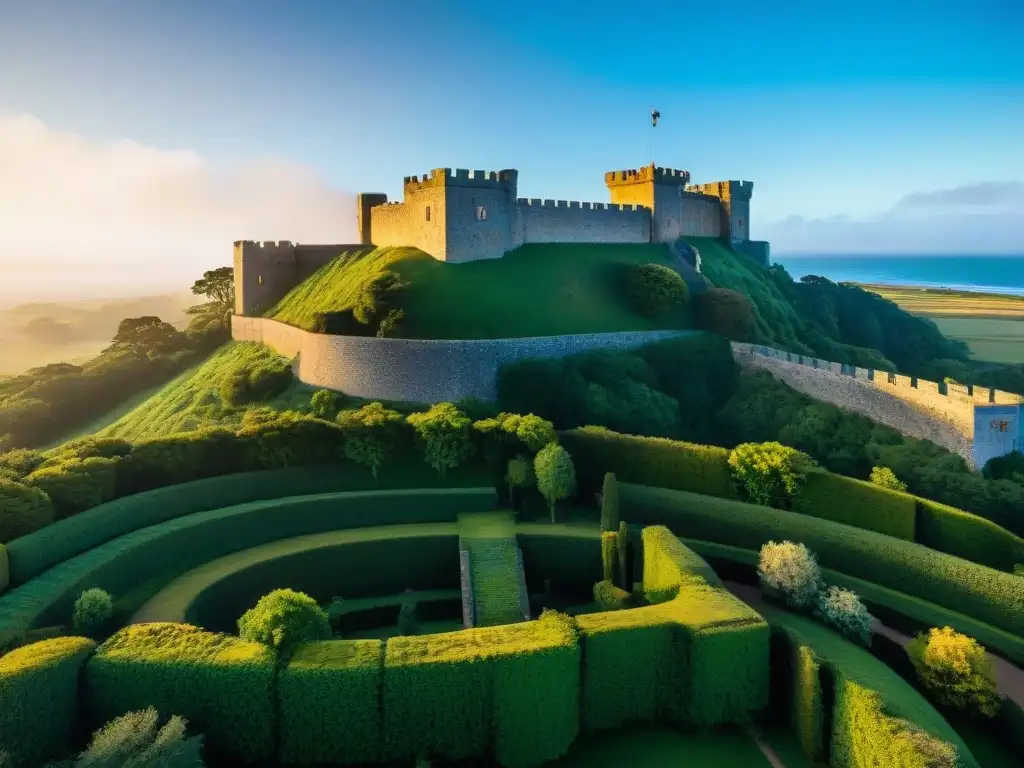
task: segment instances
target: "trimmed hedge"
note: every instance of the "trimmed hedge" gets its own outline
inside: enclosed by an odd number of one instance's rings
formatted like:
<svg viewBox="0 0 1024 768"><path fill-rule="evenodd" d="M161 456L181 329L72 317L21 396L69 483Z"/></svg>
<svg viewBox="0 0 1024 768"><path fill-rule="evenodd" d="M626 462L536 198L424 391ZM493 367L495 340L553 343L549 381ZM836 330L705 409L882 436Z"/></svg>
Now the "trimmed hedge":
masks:
<svg viewBox="0 0 1024 768"><path fill-rule="evenodd" d="M989 520L962 510L918 497L916 501L917 525L917 541L926 546L986 565L1003 571L1012 572L1015 564L1024 562L1024 540Z"/></svg>
<svg viewBox="0 0 1024 768"><path fill-rule="evenodd" d="M115 634L101 645L85 667L85 699L93 728L125 713L154 706L159 712L179 714L206 736L206 743L249 761L272 759L276 728L275 684L277 656L271 648L227 635L210 633L188 625L167 623L132 625Z"/></svg>
<svg viewBox="0 0 1024 768"><path fill-rule="evenodd" d="M1019 577L998 571L907 541L821 519L812 519L797 513L671 490L620 484L620 497L625 516L633 522L649 525L667 525L685 536L757 550L767 541L783 539L802 542L815 552L821 565L938 603L1024 638L1024 594Z"/></svg>
<svg viewBox="0 0 1024 768"><path fill-rule="evenodd" d="M587 729L608 729L638 721L661 720L703 726L734 722L767 704L769 664L769 629L763 619L751 608L725 590L711 568L664 527L643 530L645 591L660 604L631 610L577 616L583 647L583 721Z"/></svg>
<svg viewBox="0 0 1024 768"><path fill-rule="evenodd" d="M311 643L300 646L278 677L278 709L280 721L279 759L283 763L301 763L363 764L379 762L382 733L380 698L383 676L384 641L380 640L337 640Z"/></svg>
<svg viewBox="0 0 1024 768"><path fill-rule="evenodd" d="M823 471L808 472L804 483L793 500L793 511L910 541L915 541L915 527L916 505L914 496L893 491L871 483Z"/></svg>
<svg viewBox="0 0 1024 768"><path fill-rule="evenodd" d="M238 473L188 482L139 493L114 500L16 539L8 544L12 584L20 584L56 565L124 534L190 514L253 502L297 496L347 491L378 490L380 486L367 469L349 462ZM400 472L382 474L382 486L392 488L462 487L487 484L480 472L454 470L441 482L434 471L419 461Z"/></svg>
<svg viewBox="0 0 1024 768"><path fill-rule="evenodd" d="M625 482L671 488L732 499L740 498L728 465L729 451L723 448L682 442L661 438L640 437L620 434L601 427L588 426L559 433L559 442L572 454L580 490L592 495L601 489L605 472L614 472L619 483Z"/></svg>
<svg viewBox="0 0 1024 768"><path fill-rule="evenodd" d="M383 689L383 760L411 761L421 754L454 760L485 756L490 745L498 762L506 766L537 765L565 754L578 733L580 650L571 619L549 612L536 621L435 635L390 638L386 644Z"/></svg>
<svg viewBox="0 0 1024 768"><path fill-rule="evenodd" d="M9 556L6 545L0 542L0 595L4 592L10 584Z"/></svg>
<svg viewBox="0 0 1024 768"><path fill-rule="evenodd" d="M776 623L771 625L772 675L769 710L773 716L795 735L805 754L816 763L826 763L828 739L821 682L821 661L810 647L793 639L790 633Z"/></svg>
<svg viewBox="0 0 1024 768"><path fill-rule="evenodd" d="M91 640L78 637L60 637L21 647L0 657L0 743L13 762L13 767L35 765L61 751L71 740L77 719L79 678L81 668L97 645Z"/></svg>
<svg viewBox="0 0 1024 768"><path fill-rule="evenodd" d="M492 509L496 500L493 488L479 489L442 489L348 492L262 501L193 514L129 533L51 568L43 574L0 597L0 629L24 630L47 622L60 624L69 616L74 599L84 588L99 587L116 596L125 592L140 581L173 568L185 570L224 555L283 538L346 528L392 525L413 522L454 522L458 513Z"/></svg>

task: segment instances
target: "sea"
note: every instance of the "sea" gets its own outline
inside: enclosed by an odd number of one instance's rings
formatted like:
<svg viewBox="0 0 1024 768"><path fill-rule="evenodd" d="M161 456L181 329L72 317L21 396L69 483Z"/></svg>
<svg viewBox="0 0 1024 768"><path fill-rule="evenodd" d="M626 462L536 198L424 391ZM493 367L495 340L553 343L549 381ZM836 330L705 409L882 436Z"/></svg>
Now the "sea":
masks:
<svg viewBox="0 0 1024 768"><path fill-rule="evenodd" d="M782 264L793 278L798 280L805 275L821 276L836 282L848 282L940 288L1002 294L1024 295L1024 255L975 256L967 255L838 255L772 254L772 262Z"/></svg>

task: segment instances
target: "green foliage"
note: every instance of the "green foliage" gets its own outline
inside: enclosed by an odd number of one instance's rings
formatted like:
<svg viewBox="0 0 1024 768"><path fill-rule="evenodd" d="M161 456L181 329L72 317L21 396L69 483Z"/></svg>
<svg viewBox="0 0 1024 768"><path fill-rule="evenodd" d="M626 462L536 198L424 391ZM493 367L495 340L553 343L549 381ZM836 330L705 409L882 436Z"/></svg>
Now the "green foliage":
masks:
<svg viewBox="0 0 1024 768"><path fill-rule="evenodd" d="M736 481L744 491L747 498L754 503L784 509L789 509L805 478L812 462L806 454L776 442L764 443L745 443L734 448L729 456L729 465Z"/></svg>
<svg viewBox="0 0 1024 768"><path fill-rule="evenodd" d="M280 759L283 763L367 764L379 762L382 737L380 700L383 677L384 643L379 640L336 640L300 645L278 677L277 695L279 703Z"/></svg>
<svg viewBox="0 0 1024 768"><path fill-rule="evenodd" d="M158 728L160 717L156 709L150 707L141 711L131 712L116 718L95 732L87 749L81 753L74 763L75 768L194 768L205 765L201 757L203 736L186 738L186 720L173 714L164 725Z"/></svg>
<svg viewBox="0 0 1024 768"><path fill-rule="evenodd" d="M917 541L923 545L967 559L999 570L1010 571L1017 562L1024 562L1024 540L986 519L936 502L919 498L915 500L917 514Z"/></svg>
<svg viewBox="0 0 1024 768"><path fill-rule="evenodd" d="M602 531L601 536L601 551L603 580L614 585L618 580L618 566L619 562L617 549L618 539L617 531Z"/></svg>
<svg viewBox="0 0 1024 768"><path fill-rule="evenodd" d="M411 595L406 595L401 604L398 616L397 627L398 635L405 636L415 635L419 633L419 625L417 619L417 612L418 604L416 598Z"/></svg>
<svg viewBox="0 0 1024 768"><path fill-rule="evenodd" d="M617 531L619 523L619 511L618 488L614 472L605 472L601 494L601 530L605 532L612 532Z"/></svg>
<svg viewBox="0 0 1024 768"><path fill-rule="evenodd" d="M343 411L337 415L337 421L344 433L344 456L357 463L370 467L373 477L377 478L381 466L402 447L404 419L399 412L386 408L381 402L372 402L356 410Z"/></svg>
<svg viewBox="0 0 1024 768"><path fill-rule="evenodd" d="M6 590L10 583L10 571L8 550L4 544L0 542L0 595ZM3 649L0 649L1 654Z"/></svg>
<svg viewBox="0 0 1024 768"><path fill-rule="evenodd" d="M0 453L0 469L8 470L15 476L11 479L20 479L31 473L46 461L46 455L39 451L32 449L15 449Z"/></svg>
<svg viewBox="0 0 1024 768"><path fill-rule="evenodd" d="M332 634L327 614L314 599L303 593L288 589L277 589L260 598L255 607L245 612L238 621L239 635L243 640L261 643L276 650L286 658L299 643L328 639Z"/></svg>
<svg viewBox="0 0 1024 768"><path fill-rule="evenodd" d="M730 473L727 450L714 446L698 445L657 438L641 437L616 433L602 427L585 427L560 434L560 441L574 457L581 489L585 495L597 491L606 472L614 472L618 481L661 487L681 489L723 498L739 498Z"/></svg>
<svg viewBox="0 0 1024 768"><path fill-rule="evenodd" d="M506 481L508 485L510 505L515 506L515 498L514 489L533 487L536 483L536 479L533 472L532 464L523 456L517 456L508 460L506 476Z"/></svg>
<svg viewBox="0 0 1024 768"><path fill-rule="evenodd" d="M651 526L643 529L642 534L644 554L643 565L643 577L644 595L650 604L664 603L677 597L681 591L695 585L703 585L717 588L722 586L721 581L711 567L698 555L687 547L665 526Z"/></svg>
<svg viewBox="0 0 1024 768"><path fill-rule="evenodd" d="M480 757L491 751L499 764L511 766L537 765L564 755L579 730L579 674L580 652L572 620L547 611L536 621L444 634L394 638L387 640L383 688L383 760L412 761L424 753L442 759L458 760Z"/></svg>
<svg viewBox="0 0 1024 768"><path fill-rule="evenodd" d="M1024 453L1014 450L1007 454L990 459L982 469L983 475L987 478L996 480L1000 479L1013 480L1017 482L1024 480Z"/></svg>
<svg viewBox="0 0 1024 768"><path fill-rule="evenodd" d="M611 579L606 579L595 584L593 592L594 601L605 611L612 611L624 609L631 606L632 594L616 586Z"/></svg>
<svg viewBox="0 0 1024 768"><path fill-rule="evenodd" d="M294 375L290 362L282 358L268 356L251 367L232 370L221 381L219 392L222 400L227 404L235 407L257 402L268 401L285 391L293 383Z"/></svg>
<svg viewBox="0 0 1024 768"><path fill-rule="evenodd" d="M310 411L312 415L318 418L326 420L333 420L337 413L337 398L334 392L325 389L321 389L313 393L310 400Z"/></svg>
<svg viewBox="0 0 1024 768"><path fill-rule="evenodd" d="M401 310L393 310L393 305L396 300L396 294L404 287L397 273L386 270L369 276L363 284L357 296L352 310L354 318L361 324L372 326L375 322L380 323L381 318L393 317L389 325L395 325L404 317L404 313L396 320L391 311L401 312Z"/></svg>
<svg viewBox="0 0 1024 768"><path fill-rule="evenodd" d="M940 605L1019 636L1024 636L1024 591L1020 590L1018 578L903 540L786 511L676 491L620 484L620 494L623 511L637 524L666 525L689 538L732 545L755 551L768 541L783 539L802 542L815 553L821 566Z"/></svg>
<svg viewBox="0 0 1024 768"><path fill-rule="evenodd" d="M40 489L0 478L0 543L6 543L37 530L51 523L55 517L55 509L49 497Z"/></svg>
<svg viewBox="0 0 1024 768"><path fill-rule="evenodd" d="M802 486L792 501L793 511L893 536L910 541L915 540L916 501L913 496L889 490L875 484L819 470L807 472Z"/></svg>
<svg viewBox="0 0 1024 768"><path fill-rule="evenodd" d="M906 492L907 488L906 484L899 480L893 471L887 467L876 466L872 469L870 477L871 482L881 487L891 490L901 492Z"/></svg>
<svg viewBox="0 0 1024 768"><path fill-rule="evenodd" d="M88 457L83 459L70 458L52 463L48 462L25 477L25 484L45 492L53 503L59 518L67 517L110 500L116 495L117 469L121 458Z"/></svg>
<svg viewBox="0 0 1024 768"><path fill-rule="evenodd" d="M531 457L550 442L557 442L557 435L551 422L532 414L522 415L503 412L493 417L483 418L473 423L473 431L480 438L483 455L496 466L501 466L504 462L527 453Z"/></svg>
<svg viewBox="0 0 1024 768"><path fill-rule="evenodd" d="M825 623L834 627L848 637L865 646L870 647L872 634L872 618L858 596L853 591L836 586L832 586L818 594L814 614Z"/></svg>
<svg viewBox="0 0 1024 768"><path fill-rule="evenodd" d="M213 270L205 271L202 277L194 282L191 290L194 295L206 297L219 306L223 311L232 311L235 302L234 285L234 269L230 265Z"/></svg>
<svg viewBox="0 0 1024 768"><path fill-rule="evenodd" d="M771 541L762 546L759 553L758 576L762 587L779 593L790 607L804 609L814 606L823 587L819 566L814 555L804 544L795 544L789 541L779 543Z"/></svg>
<svg viewBox="0 0 1024 768"><path fill-rule="evenodd" d="M624 589L629 585L630 581L627 567L628 563L629 548L630 544L627 525L624 521L620 521L618 529L616 532L616 552L618 559L618 573L617 573L619 585Z"/></svg>
<svg viewBox="0 0 1024 768"><path fill-rule="evenodd" d="M734 341L746 342L754 338L757 324L753 306L748 298L742 294L727 288L716 287L695 295L694 306L697 322L701 328Z"/></svg>
<svg viewBox="0 0 1024 768"><path fill-rule="evenodd" d="M568 451L557 443L550 443L539 451L534 460L534 468L537 479L537 487L547 503L550 511L552 524L555 522L555 512L557 503L571 496L576 490L576 477L572 459Z"/></svg>
<svg viewBox="0 0 1024 768"><path fill-rule="evenodd" d="M268 647L227 635L207 632L184 624L153 623L128 626L114 635L99 647L85 670L86 707L95 722L102 723L122 714L152 706L158 711L178 713L204 734L210 747L227 751L248 762L272 757L275 729L275 702L276 654Z"/></svg>
<svg viewBox="0 0 1024 768"><path fill-rule="evenodd" d="M996 673L993 663L982 646L975 640L948 627L931 629L928 633L920 633L907 646L907 652L923 687L939 704L953 709L978 713L989 718L997 716L1000 707L1000 698L997 692Z"/></svg>
<svg viewBox="0 0 1024 768"><path fill-rule="evenodd" d="M404 310L394 308L389 310L380 323L376 334L377 338L388 338L396 336L405 318Z"/></svg>
<svg viewBox="0 0 1024 768"><path fill-rule="evenodd" d="M687 296L687 287L679 273L669 267L659 264L650 263L631 267L625 282L625 295L631 307L638 313L647 317L656 318L686 302Z"/></svg>
<svg viewBox="0 0 1024 768"><path fill-rule="evenodd" d="M451 403L438 403L425 412L411 414L406 419L415 432L426 462L443 477L447 471L455 468L471 456L473 447L470 431L472 424L471 420Z"/></svg>
<svg viewBox="0 0 1024 768"><path fill-rule="evenodd" d="M113 601L109 593L99 588L91 588L83 591L75 602L72 617L72 629L78 634L89 637L93 637L102 630L109 621L113 612Z"/></svg>
<svg viewBox="0 0 1024 768"><path fill-rule="evenodd" d="M72 737L77 718L79 679L80 670L96 645L86 638L62 637L20 647L0 657L0 699L4 704L0 709L0 740L15 765L37 764L67 746Z"/></svg>

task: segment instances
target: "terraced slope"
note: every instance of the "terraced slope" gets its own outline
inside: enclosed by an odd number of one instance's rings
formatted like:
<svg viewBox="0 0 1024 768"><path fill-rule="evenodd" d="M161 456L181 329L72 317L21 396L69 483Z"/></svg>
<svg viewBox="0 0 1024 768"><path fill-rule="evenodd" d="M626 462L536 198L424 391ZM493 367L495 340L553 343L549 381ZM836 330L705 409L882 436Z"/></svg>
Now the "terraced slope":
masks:
<svg viewBox="0 0 1024 768"><path fill-rule="evenodd" d="M475 610L475 626L482 627L513 623L523 620L523 613L520 604L520 584L521 563L517 556L518 545L515 534L515 523L507 512L459 515L460 547L469 551L471 580Z"/></svg>

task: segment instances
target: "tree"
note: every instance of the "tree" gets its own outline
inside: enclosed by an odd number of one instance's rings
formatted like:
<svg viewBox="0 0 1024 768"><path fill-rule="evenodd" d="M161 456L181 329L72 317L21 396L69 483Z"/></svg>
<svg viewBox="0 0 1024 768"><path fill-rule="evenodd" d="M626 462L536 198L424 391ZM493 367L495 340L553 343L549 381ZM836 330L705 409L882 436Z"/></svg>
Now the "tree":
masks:
<svg viewBox="0 0 1024 768"><path fill-rule="evenodd" d="M234 287L234 267L223 267L217 269L204 272L203 277L195 281L191 290L194 295L207 297L211 303L223 312L233 310L235 302Z"/></svg>
<svg viewBox="0 0 1024 768"><path fill-rule="evenodd" d="M735 291L724 288L713 288L696 295L694 305L699 325L704 329L735 341L745 342L751 340L756 328L756 319L751 301L745 296Z"/></svg>
<svg viewBox="0 0 1024 768"><path fill-rule="evenodd" d="M618 525L618 529L616 533L616 552L618 559L618 572L619 584L624 590L630 586L630 581L627 566L628 566L629 542L628 527L624 521L620 521Z"/></svg>
<svg viewBox="0 0 1024 768"><path fill-rule="evenodd" d="M75 329L70 323L61 322L49 317L35 317L27 323L20 329L20 333L33 342L44 345L63 346L73 342L76 336Z"/></svg>
<svg viewBox="0 0 1024 768"><path fill-rule="evenodd" d="M82 592L74 604L72 626L75 632L88 637L92 637L104 627L110 619L113 613L113 602L111 596L104 590L97 588L91 588Z"/></svg>
<svg viewBox="0 0 1024 768"><path fill-rule="evenodd" d="M626 294L632 307L637 313L647 317L657 317L674 308L683 304L687 297L687 287L679 273L664 265L649 263L632 267L626 281Z"/></svg>
<svg viewBox="0 0 1024 768"><path fill-rule="evenodd" d="M530 464L525 457L518 456L508 461L506 478L509 489L509 499L510 505L514 510L515 506L514 489L527 487L533 478L531 476L531 468Z"/></svg>
<svg viewBox="0 0 1024 768"><path fill-rule="evenodd" d="M881 487L896 491L903 492L907 492L907 485L898 479L894 472L890 468L881 466L874 466L869 477L872 483Z"/></svg>
<svg viewBox="0 0 1024 768"><path fill-rule="evenodd" d="M557 502L570 496L576 489L576 480L574 466L570 455L566 449L557 443L550 443L539 451L534 460L534 466L538 488L548 504L552 523L555 523L555 512Z"/></svg>
<svg viewBox="0 0 1024 768"><path fill-rule="evenodd" d="M813 462L806 454L776 442L761 443L747 443L739 445L730 453L728 462L734 478L752 503L783 509L789 508L793 498L803 482Z"/></svg>
<svg viewBox="0 0 1024 768"><path fill-rule="evenodd" d="M56 764L70 768L194 768L205 765L201 756L203 741L203 735L187 738L187 721L178 715L172 715L164 725L158 728L160 718L156 708L150 707L145 710L127 713L116 718L95 732L87 749L71 762Z"/></svg>
<svg viewBox="0 0 1024 768"><path fill-rule="evenodd" d="M924 688L939 704L961 710L976 711L987 717L994 717L998 712L1001 702L997 691L995 667L985 650L975 639L957 632L949 627L930 629L927 634L921 633L907 645L907 652Z"/></svg>
<svg viewBox="0 0 1024 768"><path fill-rule="evenodd" d="M343 449L345 457L354 462L368 466L376 480L381 465L397 450L404 420L401 414L385 407L381 402L372 402L356 410L349 410L339 413L336 420L343 430Z"/></svg>
<svg viewBox="0 0 1024 768"><path fill-rule="evenodd" d="M168 323L155 316L145 316L136 318L127 318L121 321L111 344L104 352L126 351L138 357L154 357L160 355L165 355L183 348L185 343L184 335Z"/></svg>
<svg viewBox="0 0 1024 768"><path fill-rule="evenodd" d="M332 632L327 614L309 595L289 589L277 589L260 598L255 607L245 612L238 622L239 634L242 639L263 644L277 649L283 658L287 658L299 643L331 638Z"/></svg>
<svg viewBox="0 0 1024 768"><path fill-rule="evenodd" d="M472 421L452 403L438 403L425 412L415 413L408 416L407 421L413 428L427 464L435 469L443 477L447 471L459 465L471 455L473 447L471 439Z"/></svg>
<svg viewBox="0 0 1024 768"><path fill-rule="evenodd" d="M336 405L337 399L334 393L329 390L322 389L315 392L311 397L310 406L311 413L318 418L329 420L335 418L336 412Z"/></svg>
<svg viewBox="0 0 1024 768"><path fill-rule="evenodd" d="M617 482L614 473L608 472L604 476L601 499L601 530L613 532L618 529L619 521L619 503Z"/></svg>

